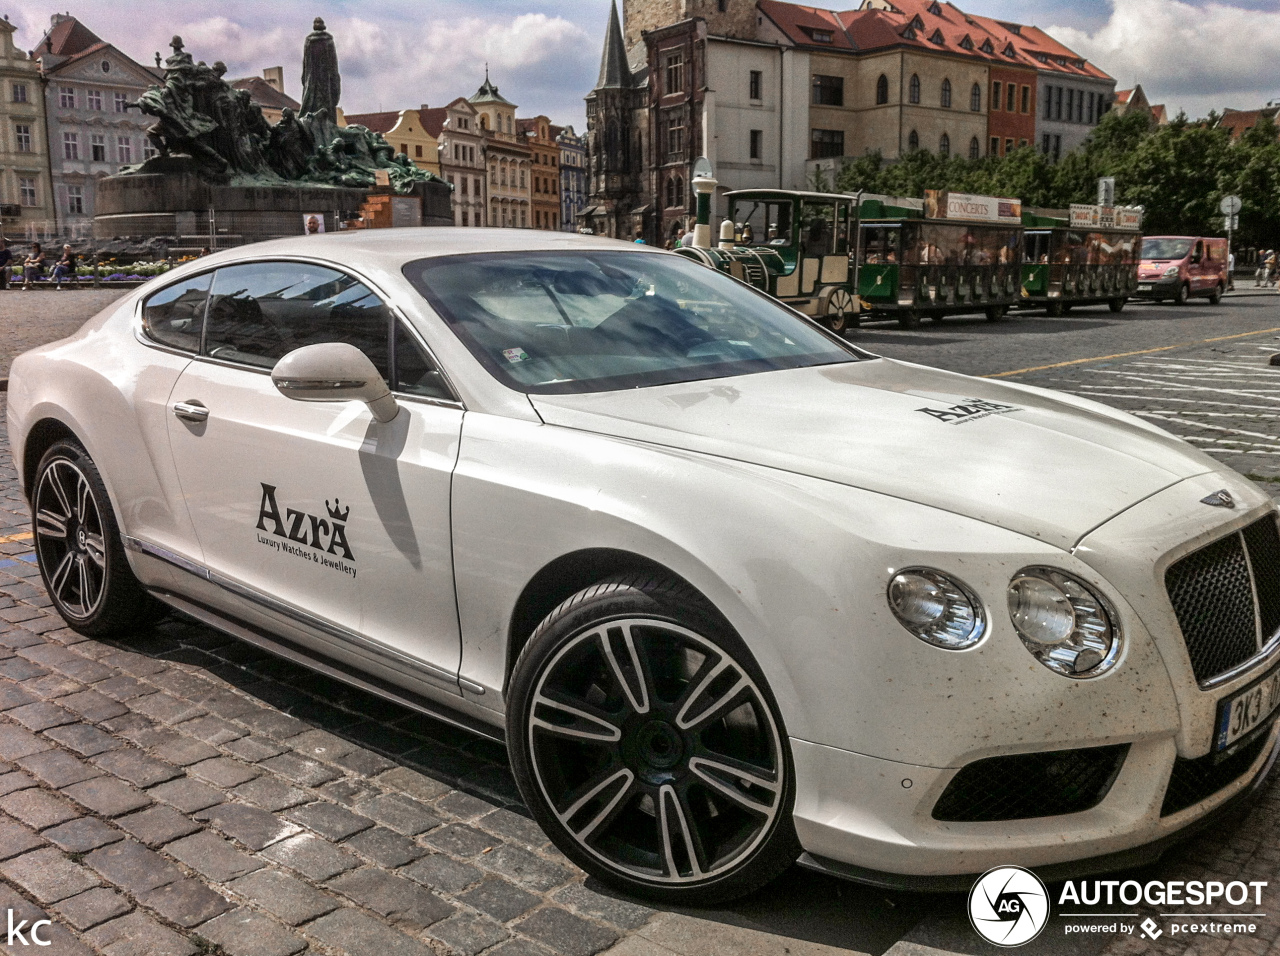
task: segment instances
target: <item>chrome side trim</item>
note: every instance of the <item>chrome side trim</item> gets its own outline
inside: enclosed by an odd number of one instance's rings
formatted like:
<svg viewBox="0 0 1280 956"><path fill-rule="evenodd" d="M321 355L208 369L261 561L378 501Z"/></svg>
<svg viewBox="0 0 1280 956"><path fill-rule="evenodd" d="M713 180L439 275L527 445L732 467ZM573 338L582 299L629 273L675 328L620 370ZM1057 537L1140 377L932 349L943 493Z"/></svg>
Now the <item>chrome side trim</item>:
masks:
<svg viewBox="0 0 1280 956"><path fill-rule="evenodd" d="M485 694L484 687L437 666L403 653L364 636L206 568L168 550L132 537L121 536L126 548L161 560L270 611L291 619L304 626L350 644L452 690L459 688L475 695Z"/></svg>

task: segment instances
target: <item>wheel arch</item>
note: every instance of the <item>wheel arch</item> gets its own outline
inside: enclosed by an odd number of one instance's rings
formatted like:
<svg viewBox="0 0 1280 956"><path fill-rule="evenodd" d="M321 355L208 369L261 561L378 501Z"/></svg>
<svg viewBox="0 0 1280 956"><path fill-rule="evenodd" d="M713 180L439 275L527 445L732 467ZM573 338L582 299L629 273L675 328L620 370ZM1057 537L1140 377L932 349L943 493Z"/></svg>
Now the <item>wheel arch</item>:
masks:
<svg viewBox="0 0 1280 956"><path fill-rule="evenodd" d="M32 490L40 460L48 449L60 440L72 440L84 446L84 442L71 427L59 419L52 417L44 417L37 421L29 430L23 445L22 474L22 485L25 498L30 502Z"/></svg>

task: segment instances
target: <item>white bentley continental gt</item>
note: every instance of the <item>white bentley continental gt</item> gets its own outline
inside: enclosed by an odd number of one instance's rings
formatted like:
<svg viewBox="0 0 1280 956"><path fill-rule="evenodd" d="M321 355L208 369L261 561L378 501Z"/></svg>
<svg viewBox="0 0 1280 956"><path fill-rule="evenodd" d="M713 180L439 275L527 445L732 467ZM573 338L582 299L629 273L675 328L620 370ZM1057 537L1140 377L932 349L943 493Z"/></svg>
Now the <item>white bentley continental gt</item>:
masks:
<svg viewBox="0 0 1280 956"><path fill-rule="evenodd" d="M629 893L670 902L709 902L748 892L794 863L885 886L949 889L998 864L1023 864L1049 878L1148 863L1172 842L1243 805L1275 760L1280 689L1280 537L1275 504L1239 475L1150 424L1081 398L899 363L864 352L734 279L672 254L596 238L522 231L437 229L380 231L264 243L195 260L120 300L69 339L28 352L13 363L8 404L9 441L33 515L40 571L57 610L83 635L127 637L170 608L352 684L505 742L524 801L557 846L585 870Z"/></svg>

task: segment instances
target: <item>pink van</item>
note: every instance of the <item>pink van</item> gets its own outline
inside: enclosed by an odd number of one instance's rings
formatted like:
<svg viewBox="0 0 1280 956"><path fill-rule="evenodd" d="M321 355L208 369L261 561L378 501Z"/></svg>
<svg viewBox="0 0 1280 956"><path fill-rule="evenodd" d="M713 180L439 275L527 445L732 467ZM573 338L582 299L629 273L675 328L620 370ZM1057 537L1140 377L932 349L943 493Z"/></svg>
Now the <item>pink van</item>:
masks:
<svg viewBox="0 0 1280 956"><path fill-rule="evenodd" d="M1158 300L1170 299L1182 305L1192 296L1205 296L1214 304L1219 303L1227 285L1227 244L1224 238L1173 236L1147 236L1142 240L1137 288L1134 297Z"/></svg>

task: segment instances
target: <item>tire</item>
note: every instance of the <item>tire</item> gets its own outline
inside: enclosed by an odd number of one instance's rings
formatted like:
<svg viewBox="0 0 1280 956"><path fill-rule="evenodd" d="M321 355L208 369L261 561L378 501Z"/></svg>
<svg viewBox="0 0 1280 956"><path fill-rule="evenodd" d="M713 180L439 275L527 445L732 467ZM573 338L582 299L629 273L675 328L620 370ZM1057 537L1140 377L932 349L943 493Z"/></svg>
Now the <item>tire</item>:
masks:
<svg viewBox="0 0 1280 956"><path fill-rule="evenodd" d="M1190 296L1189 286L1185 283L1178 286L1178 289L1173 300L1175 304L1181 306L1186 305Z"/></svg>
<svg viewBox="0 0 1280 956"><path fill-rule="evenodd" d="M1051 300L1046 307L1046 312L1050 317L1059 318L1065 315L1066 310L1061 300Z"/></svg>
<svg viewBox="0 0 1280 956"><path fill-rule="evenodd" d="M855 328L859 326L858 316L855 303L851 294L845 288L836 288L828 298L823 320L830 330L838 334L843 332L848 328Z"/></svg>
<svg viewBox="0 0 1280 956"><path fill-rule="evenodd" d="M1123 297L1117 297L1109 300L1108 304L1109 308L1112 313L1121 313L1125 306L1127 299Z"/></svg>
<svg viewBox="0 0 1280 956"><path fill-rule="evenodd" d="M1209 302L1213 305L1219 305L1222 299L1224 290L1222 284L1218 284L1209 296Z"/></svg>
<svg viewBox="0 0 1280 956"><path fill-rule="evenodd" d="M988 321L995 322L1000 321L1005 318L1008 309L1004 306L990 306L985 311L986 317Z"/></svg>
<svg viewBox="0 0 1280 956"><path fill-rule="evenodd" d="M508 696L507 740L517 784L535 818L562 852L588 873L628 894L666 903L703 905L735 898L766 884L793 863L801 851L791 817L794 800L794 772L784 727L762 673L741 640L695 591L675 578L641 572L616 576L579 592L554 610L538 627L516 661Z"/></svg>
<svg viewBox="0 0 1280 956"><path fill-rule="evenodd" d="M917 329L920 325L920 314L914 310L906 310L898 313L898 324L901 329Z"/></svg>
<svg viewBox="0 0 1280 956"><path fill-rule="evenodd" d="M53 606L75 632L92 637L105 637L152 623L166 612L164 606L147 594L132 572L127 560L110 500L97 468L85 450L73 441L60 441L47 450L38 465L32 493L33 533L39 569Z"/></svg>

